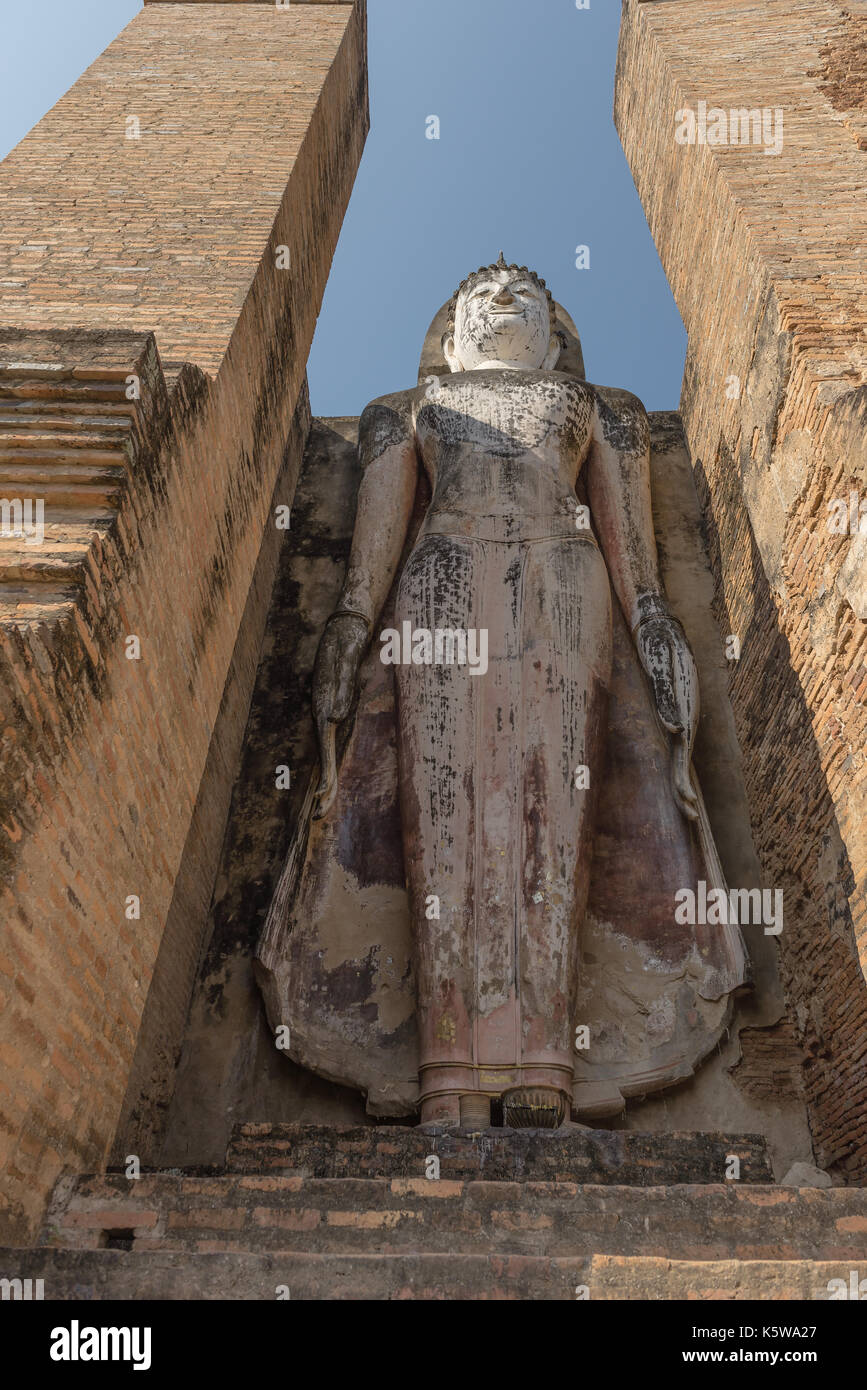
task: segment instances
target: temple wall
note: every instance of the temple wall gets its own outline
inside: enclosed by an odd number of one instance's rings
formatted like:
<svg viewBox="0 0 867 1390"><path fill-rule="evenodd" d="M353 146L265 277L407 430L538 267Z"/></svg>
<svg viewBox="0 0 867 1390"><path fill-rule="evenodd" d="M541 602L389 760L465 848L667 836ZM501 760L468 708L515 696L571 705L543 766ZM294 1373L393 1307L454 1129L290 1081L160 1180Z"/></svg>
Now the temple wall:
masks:
<svg viewBox="0 0 867 1390"><path fill-rule="evenodd" d="M31 1235L58 1174L104 1163L116 1135L146 1139L170 1083L197 966L281 536L268 521L277 502L291 502L308 423L305 364L328 271L367 129L364 4L351 5L149 4L0 167L0 497L45 500L45 539L0 537L0 1166L0 1238L19 1243ZM289 269L276 265L280 246L290 248ZM128 117L139 120L139 138L127 139Z"/></svg>
<svg viewBox="0 0 867 1390"><path fill-rule="evenodd" d="M790 1025L805 1055L804 1084L817 1160L852 1181L867 1176L867 839L863 823L867 770L867 587L867 505L851 534L835 534L828 526L833 499L867 501L867 290L863 273L865 161L867 146L867 16L864 5L797 0L625 0L618 64L615 120L649 224L690 339L681 408L702 504L716 583L715 608L721 632L740 637L741 659L729 662L729 682L752 826L766 886L784 891L785 926L779 943ZM702 101L712 108L783 112L782 152L769 155L761 145L676 142L677 113Z"/></svg>

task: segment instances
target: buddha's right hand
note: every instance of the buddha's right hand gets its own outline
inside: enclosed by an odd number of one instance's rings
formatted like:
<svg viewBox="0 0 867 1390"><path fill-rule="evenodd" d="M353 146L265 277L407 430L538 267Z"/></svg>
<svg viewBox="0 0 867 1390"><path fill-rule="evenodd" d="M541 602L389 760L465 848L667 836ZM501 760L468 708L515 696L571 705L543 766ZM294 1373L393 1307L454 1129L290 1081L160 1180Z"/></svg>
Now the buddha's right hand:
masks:
<svg viewBox="0 0 867 1390"><path fill-rule="evenodd" d="M315 795L315 817L319 818L325 814L333 802L337 789L336 728L348 715L351 708L361 662L368 642L369 628L365 619L359 614L336 612L328 621L318 649L313 676L313 708L319 742L321 775Z"/></svg>

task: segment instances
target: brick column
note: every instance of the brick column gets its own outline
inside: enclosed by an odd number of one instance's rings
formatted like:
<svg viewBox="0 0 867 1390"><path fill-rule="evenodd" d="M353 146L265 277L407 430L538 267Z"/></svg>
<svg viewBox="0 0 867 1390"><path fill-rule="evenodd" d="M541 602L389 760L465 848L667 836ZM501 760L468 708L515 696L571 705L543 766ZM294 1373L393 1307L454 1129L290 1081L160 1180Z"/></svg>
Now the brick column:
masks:
<svg viewBox="0 0 867 1390"><path fill-rule="evenodd" d="M863 266L867 65L865 8L817 0L626 0L618 61L615 119L651 229L690 339L681 410L698 477L716 567L718 616L724 631L741 638L741 660L730 662L730 687L744 759L754 835L769 887L784 889L785 921L779 947L791 1016L807 1055L807 1088L817 1157L854 1178L867 1176L867 835L863 824L867 778L867 534L829 528L836 500L867 499L867 298ZM678 143L674 132L703 101L706 111L768 113L768 134L782 121L779 152L749 123L750 140L722 143Z"/></svg>
<svg viewBox="0 0 867 1390"><path fill-rule="evenodd" d="M367 128L364 2L310 5L297 0L288 8L256 3L149 4L0 166L0 498L44 504L44 535L0 536L0 1011L2 1240L26 1241L60 1170L103 1163L119 1123L144 1146L156 1112L164 1105L199 955L280 536L272 515L276 502L291 502L308 420L304 365Z"/></svg>

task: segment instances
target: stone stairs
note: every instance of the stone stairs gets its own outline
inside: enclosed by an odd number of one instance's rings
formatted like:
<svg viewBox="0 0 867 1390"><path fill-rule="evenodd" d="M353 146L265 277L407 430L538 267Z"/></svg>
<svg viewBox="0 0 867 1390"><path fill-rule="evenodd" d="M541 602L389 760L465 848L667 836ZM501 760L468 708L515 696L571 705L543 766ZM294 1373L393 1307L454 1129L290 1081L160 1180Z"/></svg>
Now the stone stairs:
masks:
<svg viewBox="0 0 867 1390"><path fill-rule="evenodd" d="M245 1126L235 1129L225 1169L147 1171L135 1180L114 1172L63 1180L57 1188L38 1249L0 1253L0 1275L44 1278L47 1298L424 1299L827 1298L830 1280L867 1279L867 1189L784 1189L767 1180L767 1157L757 1136L663 1135L578 1131L565 1135L526 1131L430 1132L394 1127L337 1130L316 1126ZM743 1180L718 1181L719 1157L741 1151ZM691 1181L664 1182L659 1166L668 1146L676 1177L692 1166ZM423 1175L431 1155L440 1161L439 1178Z"/></svg>
<svg viewBox="0 0 867 1390"><path fill-rule="evenodd" d="M593 1256L589 1259L448 1254L366 1255L255 1255L158 1252L147 1255L105 1250L92 1251L41 1249L26 1252L0 1249L1 1267L45 1282L45 1299L67 1301L213 1301L335 1300L372 1301L530 1301L787 1300L810 1301L828 1299L832 1279L851 1287L853 1273L867 1290L867 1261L678 1261L665 1258Z"/></svg>
<svg viewBox="0 0 867 1390"><path fill-rule="evenodd" d="M44 507L44 535L38 544L33 532L17 537L7 520L0 529L0 620L16 623L52 623L67 615L78 592L88 581L88 563L95 537L106 537L116 520L122 497L145 445L146 423L139 400L127 399L127 382L141 369L138 358L143 342L122 334L114 349L110 343L96 353L97 364L61 361L55 334L0 334L0 498L11 504L30 502L29 518L33 519L37 500Z"/></svg>
<svg viewBox="0 0 867 1390"><path fill-rule="evenodd" d="M70 1250L121 1244L135 1252L378 1254L417 1253L587 1257L598 1253L700 1260L743 1259L867 1258L867 1193L862 1189L787 1189L731 1184L638 1188L564 1182L515 1182L413 1178L363 1179L162 1173L145 1175L135 1183L115 1174L80 1179L64 1209L50 1218L45 1242Z"/></svg>

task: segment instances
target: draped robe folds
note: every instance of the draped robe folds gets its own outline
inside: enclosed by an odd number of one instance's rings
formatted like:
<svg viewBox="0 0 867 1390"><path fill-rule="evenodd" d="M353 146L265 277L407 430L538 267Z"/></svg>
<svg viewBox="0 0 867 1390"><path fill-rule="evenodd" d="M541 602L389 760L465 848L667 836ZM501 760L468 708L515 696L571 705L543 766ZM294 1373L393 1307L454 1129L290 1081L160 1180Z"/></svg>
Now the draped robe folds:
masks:
<svg viewBox="0 0 867 1390"><path fill-rule="evenodd" d="M319 1074L365 1092L369 1112L385 1117L412 1113L425 1098L425 1118L450 1118L449 1099L476 1090L495 1097L516 1085L554 1084L569 1093L575 1115L605 1117L621 1109L625 1098L661 1089L690 1075L719 1039L729 1019L731 993L747 980L747 961L739 930L675 922L675 894L702 881L723 886L709 827L687 822L674 802L670 781L670 741L656 720L649 689L593 536L561 524L509 538L509 528L463 534L429 516L418 534L429 497L423 477L403 562L361 673L359 700L342 758L338 794L323 820L311 821L314 768L305 807L258 948L256 967L271 1026L288 1025L292 1058ZM382 664L380 632L486 628L488 671L473 677L469 665ZM604 614L604 637L593 644L591 680L577 668L576 632L584 614ZM558 305L559 326L569 345L557 370L584 374L575 327ZM602 749L587 790L571 780L585 759L575 726ZM429 331L420 377L446 373L436 354L442 310ZM587 701L576 724L569 704L582 689Z"/></svg>

